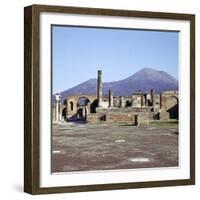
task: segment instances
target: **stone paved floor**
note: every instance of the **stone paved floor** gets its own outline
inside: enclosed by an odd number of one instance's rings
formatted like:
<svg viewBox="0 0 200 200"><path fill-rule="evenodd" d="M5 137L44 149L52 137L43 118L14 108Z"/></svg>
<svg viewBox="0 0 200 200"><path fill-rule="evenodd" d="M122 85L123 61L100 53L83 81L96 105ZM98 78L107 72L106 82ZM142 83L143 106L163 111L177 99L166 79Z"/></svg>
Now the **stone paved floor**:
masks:
<svg viewBox="0 0 200 200"><path fill-rule="evenodd" d="M178 166L178 131L176 127L168 128L170 127L140 127L120 125L112 125L98 124L94 125L88 124L80 124L66 123L64 124L54 124L52 134L53 134L52 149L52 172L81 171L97 170L124 169L159 167Z"/></svg>

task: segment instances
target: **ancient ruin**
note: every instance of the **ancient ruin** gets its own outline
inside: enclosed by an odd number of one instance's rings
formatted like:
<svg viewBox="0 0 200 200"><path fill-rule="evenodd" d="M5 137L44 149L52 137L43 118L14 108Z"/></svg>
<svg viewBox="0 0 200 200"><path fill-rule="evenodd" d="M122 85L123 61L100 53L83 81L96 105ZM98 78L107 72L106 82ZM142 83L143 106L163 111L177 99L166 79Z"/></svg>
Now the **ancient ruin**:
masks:
<svg viewBox="0 0 200 200"><path fill-rule="evenodd" d="M66 121L84 121L88 123L120 123L131 124L139 126L143 126L148 125L151 120L165 120L178 119L178 91L165 91L161 93L157 93L152 89L147 93L139 91L129 96L115 96L110 89L108 95L104 96L102 94L102 72L103 71L99 70L97 76L97 95L85 95L67 96L62 105L61 101L61 97L59 93L55 95L55 102L53 103L53 107L52 114L53 122Z"/></svg>

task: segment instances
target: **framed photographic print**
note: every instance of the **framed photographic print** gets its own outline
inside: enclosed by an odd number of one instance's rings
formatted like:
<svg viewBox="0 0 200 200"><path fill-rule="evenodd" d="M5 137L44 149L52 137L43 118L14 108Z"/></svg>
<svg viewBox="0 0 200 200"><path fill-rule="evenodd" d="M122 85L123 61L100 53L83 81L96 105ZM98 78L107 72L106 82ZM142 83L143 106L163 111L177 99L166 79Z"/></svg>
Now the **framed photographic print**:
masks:
<svg viewBox="0 0 200 200"><path fill-rule="evenodd" d="M24 191L33 194L89 191L149 187L184 185L190 185L195 183L195 16L190 14L151 12L71 7L40 5L33 5L25 8L24 13L24 73L25 77L24 88L25 95L24 106Z"/></svg>

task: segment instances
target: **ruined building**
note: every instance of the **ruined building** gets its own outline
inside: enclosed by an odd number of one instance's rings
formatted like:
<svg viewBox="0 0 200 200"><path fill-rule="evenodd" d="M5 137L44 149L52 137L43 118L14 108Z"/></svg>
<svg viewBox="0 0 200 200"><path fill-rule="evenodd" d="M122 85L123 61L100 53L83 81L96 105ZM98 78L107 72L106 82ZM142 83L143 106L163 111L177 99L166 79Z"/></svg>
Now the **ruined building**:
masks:
<svg viewBox="0 0 200 200"><path fill-rule="evenodd" d="M53 111L52 113L53 121L58 121L62 120L69 121L84 121L90 123L127 123L134 124L140 126L148 125L150 120L163 120L178 119L178 91L166 91L159 94L155 93L153 89L148 93L138 92L133 94L129 96L114 96L112 90L109 90L109 94L105 96L102 95L102 71L99 69L98 74L97 95L87 95L67 96L63 105L61 102L61 96L58 94L56 94L55 102L53 105Z"/></svg>

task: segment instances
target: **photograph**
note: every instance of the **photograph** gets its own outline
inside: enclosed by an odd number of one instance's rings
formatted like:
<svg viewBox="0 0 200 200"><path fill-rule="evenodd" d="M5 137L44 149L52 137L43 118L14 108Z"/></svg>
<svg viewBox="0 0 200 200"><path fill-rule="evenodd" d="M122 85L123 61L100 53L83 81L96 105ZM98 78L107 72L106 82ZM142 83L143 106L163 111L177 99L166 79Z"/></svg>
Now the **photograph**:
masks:
<svg viewBox="0 0 200 200"><path fill-rule="evenodd" d="M180 32L176 31L124 28L77 26L51 24L51 31L51 153L51 173L89 171L122 170L179 167L179 74L180 54L179 50Z"/></svg>

